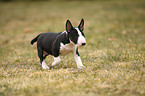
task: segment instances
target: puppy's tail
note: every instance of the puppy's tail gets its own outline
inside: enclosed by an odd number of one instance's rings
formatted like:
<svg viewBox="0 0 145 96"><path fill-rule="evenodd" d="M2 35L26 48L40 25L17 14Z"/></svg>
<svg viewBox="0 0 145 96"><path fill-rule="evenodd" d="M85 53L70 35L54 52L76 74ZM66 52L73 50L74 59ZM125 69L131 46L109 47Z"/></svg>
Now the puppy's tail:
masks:
<svg viewBox="0 0 145 96"><path fill-rule="evenodd" d="M31 41L31 45L32 45L36 42L38 38L41 34L40 34L32 40Z"/></svg>

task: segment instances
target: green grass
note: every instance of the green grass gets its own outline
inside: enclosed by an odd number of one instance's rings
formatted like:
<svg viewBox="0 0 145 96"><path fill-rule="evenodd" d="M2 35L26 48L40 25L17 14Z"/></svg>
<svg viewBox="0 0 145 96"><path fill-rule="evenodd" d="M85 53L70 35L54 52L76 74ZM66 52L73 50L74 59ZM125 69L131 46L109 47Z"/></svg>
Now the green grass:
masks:
<svg viewBox="0 0 145 96"><path fill-rule="evenodd" d="M0 96L15 96L19 95L24 96L70 96L145 96L145 2L142 0L122 1L116 0L110 1L96 1L90 2L88 1L80 2L75 1L67 2L0 2ZM83 64L88 68L81 70L77 69L76 64L71 53L67 56L61 57L62 61L61 64L50 70L43 70L39 63L39 59L37 55L36 44L32 47L30 45L30 41L36 36L40 33L45 32L59 32L65 30L65 23L67 19L71 20L73 25L77 26L82 18L86 19L85 20L85 28L84 32L86 36L87 41L87 45L84 47L80 47L79 50ZM49 55L46 60L47 64L49 65L53 62L53 58Z"/></svg>

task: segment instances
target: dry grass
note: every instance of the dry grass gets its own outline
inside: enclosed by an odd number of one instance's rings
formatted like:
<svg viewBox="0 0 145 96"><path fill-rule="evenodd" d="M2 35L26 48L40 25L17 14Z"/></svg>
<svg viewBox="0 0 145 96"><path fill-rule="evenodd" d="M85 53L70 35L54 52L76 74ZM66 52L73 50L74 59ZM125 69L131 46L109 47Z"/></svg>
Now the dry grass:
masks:
<svg viewBox="0 0 145 96"><path fill-rule="evenodd" d="M15 96L17 95L26 96L32 95L33 96L41 96L45 95L52 96L99 96L141 96L145 95L145 27L145 2L142 0L133 1L95 1L91 2L87 1L83 2L78 2L74 1L68 2L14 2L4 3L0 2L0 61L0 96ZM77 69L76 65L73 58L72 53L62 58L62 63L54 68L50 70L42 70L37 56L36 43L32 48L30 45L30 40L38 34L42 32L57 32L64 31L65 27L65 22L68 18L72 21L73 25L77 26L83 16L85 20L85 31L87 42L86 46L79 49L83 63L87 68L83 70ZM53 58L49 56L46 61L48 65L53 62Z"/></svg>

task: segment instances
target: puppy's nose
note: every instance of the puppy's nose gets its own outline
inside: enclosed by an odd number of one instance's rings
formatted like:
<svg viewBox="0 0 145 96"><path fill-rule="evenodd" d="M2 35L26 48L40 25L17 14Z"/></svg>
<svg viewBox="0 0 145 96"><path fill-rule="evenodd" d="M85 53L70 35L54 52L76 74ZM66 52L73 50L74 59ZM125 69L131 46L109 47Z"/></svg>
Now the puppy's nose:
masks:
<svg viewBox="0 0 145 96"><path fill-rule="evenodd" d="M86 45L86 43L82 43L82 46Z"/></svg>

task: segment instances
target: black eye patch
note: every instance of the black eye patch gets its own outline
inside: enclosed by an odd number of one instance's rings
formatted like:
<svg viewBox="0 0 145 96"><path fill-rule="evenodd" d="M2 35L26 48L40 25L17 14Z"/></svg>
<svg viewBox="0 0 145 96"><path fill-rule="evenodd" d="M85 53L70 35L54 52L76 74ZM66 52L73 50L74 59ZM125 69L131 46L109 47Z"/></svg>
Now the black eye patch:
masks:
<svg viewBox="0 0 145 96"><path fill-rule="evenodd" d="M70 40L74 43L77 44L78 39L79 35L76 29L73 28L70 32L69 35Z"/></svg>

